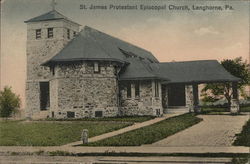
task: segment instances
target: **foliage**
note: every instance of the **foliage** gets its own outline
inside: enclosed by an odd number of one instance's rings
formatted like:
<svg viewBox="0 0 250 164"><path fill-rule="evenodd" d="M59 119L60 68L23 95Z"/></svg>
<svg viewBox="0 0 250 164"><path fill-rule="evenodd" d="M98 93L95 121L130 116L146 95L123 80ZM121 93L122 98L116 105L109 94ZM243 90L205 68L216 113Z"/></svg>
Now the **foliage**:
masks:
<svg viewBox="0 0 250 164"><path fill-rule="evenodd" d="M250 118L245 125L244 125L242 130L241 133L236 135L237 137L233 144L233 145L238 146L246 146L250 147Z"/></svg>
<svg viewBox="0 0 250 164"><path fill-rule="evenodd" d="M97 136L98 135L119 129L131 125L131 123L121 122L89 122L73 121L75 122L65 121L58 122L46 121L42 122L38 121L35 122L31 121L0 121L0 139L1 137L0 144L2 146L52 146L63 145L72 142L79 141L81 137L82 129L89 129L89 137Z"/></svg>
<svg viewBox="0 0 250 164"><path fill-rule="evenodd" d="M241 112L250 112L250 106L245 106L240 108Z"/></svg>
<svg viewBox="0 0 250 164"><path fill-rule="evenodd" d="M229 112L228 108L220 106L203 106L201 109L201 114L209 114L218 115L225 114L225 112ZM248 106L242 105L240 105L240 108L241 112L250 112L250 107L248 103Z"/></svg>
<svg viewBox="0 0 250 164"><path fill-rule="evenodd" d="M249 157L234 157L232 160L232 164L248 164L250 161L250 155L247 156Z"/></svg>
<svg viewBox="0 0 250 164"><path fill-rule="evenodd" d="M220 114L225 112L229 112L228 111L226 108L218 107L202 107L201 110L201 114L210 114L213 113L211 114L219 113L217 114L221 113Z"/></svg>
<svg viewBox="0 0 250 164"><path fill-rule="evenodd" d="M10 117L13 113L17 112L17 111L20 107L20 105L21 101L19 96L18 96L14 93L12 91L10 87L6 87L2 90L4 91L0 91L0 117Z"/></svg>
<svg viewBox="0 0 250 164"><path fill-rule="evenodd" d="M184 115L173 117L159 122L149 126L144 127L131 131L112 137L106 139L91 143L87 144L87 146L139 146L143 144L151 144L155 142L165 138L176 133L189 127L200 122L202 119L196 117L192 114L184 114Z"/></svg>
<svg viewBox="0 0 250 164"><path fill-rule="evenodd" d="M238 84L238 88L241 92L243 96L245 95L243 91L243 86L250 84L250 76L249 65L246 61L244 62L241 57L238 57L233 60L227 59L222 61L221 63L224 68L233 75L241 79L241 80ZM208 101L215 102L215 101L220 99L224 96L227 99L229 106L231 102L230 102L232 95L232 84L228 82L224 83L214 83L206 84L204 88L202 90L202 96L204 96L203 102L204 101Z"/></svg>

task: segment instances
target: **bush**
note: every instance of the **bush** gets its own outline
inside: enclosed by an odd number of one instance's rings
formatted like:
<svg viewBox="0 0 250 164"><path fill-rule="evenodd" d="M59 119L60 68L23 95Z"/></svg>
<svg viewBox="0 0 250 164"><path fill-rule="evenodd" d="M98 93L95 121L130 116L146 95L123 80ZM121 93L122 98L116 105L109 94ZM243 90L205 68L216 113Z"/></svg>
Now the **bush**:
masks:
<svg viewBox="0 0 250 164"><path fill-rule="evenodd" d="M14 93L12 92L11 87L5 87L3 91L0 91L0 117L10 117L11 115L12 114L16 112L20 107L21 100L20 100L19 96L18 96Z"/></svg>
<svg viewBox="0 0 250 164"><path fill-rule="evenodd" d="M235 146L246 146L250 147L250 118L245 125L243 127L241 133L236 135L237 138L236 139L233 144Z"/></svg>

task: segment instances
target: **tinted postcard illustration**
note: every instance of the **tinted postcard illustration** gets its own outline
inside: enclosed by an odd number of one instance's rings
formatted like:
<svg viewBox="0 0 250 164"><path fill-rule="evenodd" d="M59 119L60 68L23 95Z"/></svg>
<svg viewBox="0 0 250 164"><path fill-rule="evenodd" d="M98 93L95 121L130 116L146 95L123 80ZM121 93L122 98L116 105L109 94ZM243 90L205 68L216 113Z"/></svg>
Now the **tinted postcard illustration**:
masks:
<svg viewBox="0 0 250 164"><path fill-rule="evenodd" d="M81 164L106 163L222 163L250 163L250 1L246 0L121 0L1 0L1 32L0 81L0 163L77 163Z"/></svg>

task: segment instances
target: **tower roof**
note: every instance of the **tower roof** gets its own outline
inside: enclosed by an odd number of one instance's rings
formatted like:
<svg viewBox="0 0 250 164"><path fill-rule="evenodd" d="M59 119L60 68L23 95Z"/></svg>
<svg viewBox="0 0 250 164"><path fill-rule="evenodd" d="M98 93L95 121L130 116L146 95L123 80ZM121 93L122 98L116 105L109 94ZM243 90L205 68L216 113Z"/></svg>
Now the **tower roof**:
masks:
<svg viewBox="0 0 250 164"><path fill-rule="evenodd" d="M44 21L57 20L63 19L74 23L79 25L81 25L71 20L57 11L55 10L53 10L51 11L36 17L30 19L26 21L25 22L25 23L34 22Z"/></svg>

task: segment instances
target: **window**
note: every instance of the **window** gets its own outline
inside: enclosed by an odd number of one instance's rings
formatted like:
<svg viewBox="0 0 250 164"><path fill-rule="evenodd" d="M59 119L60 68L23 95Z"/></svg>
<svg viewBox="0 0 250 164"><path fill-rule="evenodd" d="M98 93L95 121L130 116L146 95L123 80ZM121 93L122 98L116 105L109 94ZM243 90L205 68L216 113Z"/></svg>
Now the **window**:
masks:
<svg viewBox="0 0 250 164"><path fill-rule="evenodd" d="M95 111L95 117L103 117L103 112L101 111Z"/></svg>
<svg viewBox="0 0 250 164"><path fill-rule="evenodd" d="M94 64L94 73L99 73L100 71L99 65L96 61Z"/></svg>
<svg viewBox="0 0 250 164"><path fill-rule="evenodd" d="M139 81L135 83L135 97L140 97L140 85Z"/></svg>
<svg viewBox="0 0 250 164"><path fill-rule="evenodd" d="M48 28L48 38L53 38L53 28Z"/></svg>
<svg viewBox="0 0 250 164"><path fill-rule="evenodd" d="M53 65L51 68L50 66L50 71L52 74L53 77L55 74L55 67Z"/></svg>
<svg viewBox="0 0 250 164"><path fill-rule="evenodd" d="M159 97L159 83L157 82L155 82L155 97Z"/></svg>
<svg viewBox="0 0 250 164"><path fill-rule="evenodd" d="M49 86L49 82L41 82L39 83L40 87L40 110L47 110L49 108L50 104L50 99Z"/></svg>
<svg viewBox="0 0 250 164"><path fill-rule="evenodd" d="M50 114L52 114L52 118L54 118L54 111Z"/></svg>
<svg viewBox="0 0 250 164"><path fill-rule="evenodd" d="M36 39L40 39L41 37L41 29L36 29Z"/></svg>
<svg viewBox="0 0 250 164"><path fill-rule="evenodd" d="M127 83L127 98L131 98L131 83Z"/></svg>
<svg viewBox="0 0 250 164"><path fill-rule="evenodd" d="M75 37L76 36L76 32L74 31L73 33L73 37Z"/></svg>
<svg viewBox="0 0 250 164"><path fill-rule="evenodd" d="M75 118L75 112L68 111L67 114L67 118Z"/></svg>
<svg viewBox="0 0 250 164"><path fill-rule="evenodd" d="M161 114L160 109L156 109L156 116L160 116Z"/></svg>
<svg viewBox="0 0 250 164"><path fill-rule="evenodd" d="M70 29L67 29L67 38L70 39Z"/></svg>

